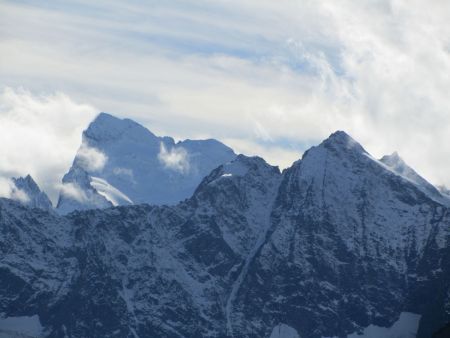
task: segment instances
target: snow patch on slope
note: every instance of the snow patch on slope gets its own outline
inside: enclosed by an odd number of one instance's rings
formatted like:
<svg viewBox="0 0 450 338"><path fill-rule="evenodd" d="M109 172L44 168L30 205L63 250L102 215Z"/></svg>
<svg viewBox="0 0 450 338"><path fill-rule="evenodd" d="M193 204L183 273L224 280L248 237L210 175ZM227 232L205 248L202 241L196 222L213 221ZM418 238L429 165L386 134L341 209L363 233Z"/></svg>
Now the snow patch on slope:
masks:
<svg viewBox="0 0 450 338"><path fill-rule="evenodd" d="M272 332L269 338L300 338L300 337L297 331L293 328L285 324L279 324L273 328Z"/></svg>
<svg viewBox="0 0 450 338"><path fill-rule="evenodd" d="M92 176L90 184L98 193L104 197L110 202L111 202L113 206L128 204L133 204L132 200L127 196L116 188L110 184L105 180L101 178Z"/></svg>
<svg viewBox="0 0 450 338"><path fill-rule="evenodd" d="M0 338L5 337L11 338L14 337L38 337L42 334L43 328L40 322L38 314L33 316L13 317L0 318Z"/></svg>
<svg viewBox="0 0 450 338"><path fill-rule="evenodd" d="M389 328L381 327L374 325L370 325L366 328L364 330L362 334L354 333L347 336L347 338L411 338L416 338L418 328L421 315L416 314L407 312L402 312L398 320ZM328 336L323 338L329 338ZM336 336L331 338L337 338Z"/></svg>

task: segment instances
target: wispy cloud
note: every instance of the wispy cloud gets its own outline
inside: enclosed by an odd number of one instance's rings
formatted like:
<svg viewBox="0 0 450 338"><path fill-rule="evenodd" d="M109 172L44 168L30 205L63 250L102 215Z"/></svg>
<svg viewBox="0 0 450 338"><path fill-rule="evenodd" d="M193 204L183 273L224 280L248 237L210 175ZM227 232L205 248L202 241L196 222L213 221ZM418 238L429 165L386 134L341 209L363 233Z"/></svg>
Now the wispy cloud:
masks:
<svg viewBox="0 0 450 338"><path fill-rule="evenodd" d="M103 1L89 2L80 0L67 3L48 2L45 6L25 1L18 3L7 1L0 3L1 54L0 73L2 85L25 86L35 93L63 91L77 102L88 102L102 110L118 113L138 120L160 135L172 135L182 138L201 136L233 141L234 147L272 158L274 163L284 166L301 156L305 146L319 141L338 128L347 130L377 156L399 150L407 162L434 182L449 183L450 159L444 155L450 152L450 115L448 111L450 100L446 89L450 87L450 27L447 23L450 3L445 1L424 2L416 0L410 1L287 1L282 4L271 1L229 1L137 2ZM88 122L67 120L81 130Z"/></svg>
<svg viewBox="0 0 450 338"><path fill-rule="evenodd" d="M0 197L7 198L19 201L23 203L27 203L30 199L27 193L21 189L17 188L12 180L6 178L0 177Z"/></svg>
<svg viewBox="0 0 450 338"><path fill-rule="evenodd" d="M182 147L173 147L167 150L165 146L161 141L160 147L160 151L158 154L158 158L161 163L167 168L178 172L183 174L188 173L190 169L189 156L186 150Z"/></svg>
<svg viewBox="0 0 450 338"><path fill-rule="evenodd" d="M24 90L13 90L8 88L0 92L0 176L7 177L32 175L42 189L55 199L58 192L57 185L70 166L81 141L81 132L95 115L95 109L90 106L74 102L66 95L59 93L48 95L36 95Z"/></svg>
<svg viewBox="0 0 450 338"><path fill-rule="evenodd" d="M66 183L62 184L57 185L61 194L62 195L73 199L81 203L85 202L89 199L88 198L83 190L75 183Z"/></svg>
<svg viewBox="0 0 450 338"><path fill-rule="evenodd" d="M108 157L104 153L99 150L84 143L83 143L77 152L76 161L79 165L87 171L92 172L101 171L104 167L108 160Z"/></svg>

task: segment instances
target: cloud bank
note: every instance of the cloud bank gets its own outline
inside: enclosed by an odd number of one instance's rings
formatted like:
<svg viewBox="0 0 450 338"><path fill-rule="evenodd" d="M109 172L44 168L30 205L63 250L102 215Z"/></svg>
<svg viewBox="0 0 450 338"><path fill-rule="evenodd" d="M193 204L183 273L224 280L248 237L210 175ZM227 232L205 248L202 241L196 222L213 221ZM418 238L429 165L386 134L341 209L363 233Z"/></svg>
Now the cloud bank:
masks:
<svg viewBox="0 0 450 338"><path fill-rule="evenodd" d="M450 184L450 141L450 97L447 93L450 83L450 28L448 21L450 1L391 0L369 1L334 0L273 2L264 0L243 1L128 2L99 0L92 4L76 0L69 5L50 3L43 7L27 1L19 2L5 1L0 4L0 54L0 84L14 88L24 86L34 93L55 93L45 99L31 95L31 101L55 112L49 114L57 130L64 129L70 135L83 129L92 115L91 106L135 119L159 134L185 138L214 137L226 142L239 152L261 155L274 164L284 167L300 157L305 150L338 129L346 130L378 158L395 150L414 168L432 182ZM27 125L41 135L49 129L53 135L61 135L51 123L44 128L32 123L34 114L21 115ZM37 172L43 172L8 153L10 165L1 165L1 170L18 171L24 165ZM60 146L61 154L75 153L75 136L68 136L72 141ZM6 141L10 149L15 136L10 134ZM3 108L1 126L12 117L5 117ZM41 185L45 175L36 178ZM75 104L86 101L90 106ZM23 95L10 90L10 95ZM59 104L65 109L54 109Z"/></svg>
<svg viewBox="0 0 450 338"><path fill-rule="evenodd" d="M0 197L7 198L19 201L23 203L27 203L30 199L27 193L21 189L19 189L15 186L14 182L10 179L2 177L0 177Z"/></svg>
<svg viewBox="0 0 450 338"><path fill-rule="evenodd" d="M6 178L31 175L45 192L47 192L54 201L58 193L58 186L63 175L69 168L80 144L82 131L95 115L96 109L88 105L76 103L65 94L59 93L48 95L36 95L22 89L16 90L6 88L0 94L0 176Z"/></svg>

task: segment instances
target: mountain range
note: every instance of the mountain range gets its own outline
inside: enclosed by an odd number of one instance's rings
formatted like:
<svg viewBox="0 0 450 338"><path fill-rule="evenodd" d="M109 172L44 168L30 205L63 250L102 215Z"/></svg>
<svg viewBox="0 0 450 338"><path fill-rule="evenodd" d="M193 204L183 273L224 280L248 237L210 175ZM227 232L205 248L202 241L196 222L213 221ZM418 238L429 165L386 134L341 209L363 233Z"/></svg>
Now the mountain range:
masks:
<svg viewBox="0 0 450 338"><path fill-rule="evenodd" d="M377 160L345 132L339 131L308 151L289 168L282 171L259 158L237 155L229 148L215 140L177 142L167 137L158 137L131 120L122 120L101 113L84 132L82 144L69 171L63 178L63 188L55 211L42 202L27 205L20 201L0 198L0 332L33 337L212 337L323 338L328 337L427 338L450 321L450 205L448 197L420 176L395 153ZM16 182L32 201L43 194Z"/></svg>

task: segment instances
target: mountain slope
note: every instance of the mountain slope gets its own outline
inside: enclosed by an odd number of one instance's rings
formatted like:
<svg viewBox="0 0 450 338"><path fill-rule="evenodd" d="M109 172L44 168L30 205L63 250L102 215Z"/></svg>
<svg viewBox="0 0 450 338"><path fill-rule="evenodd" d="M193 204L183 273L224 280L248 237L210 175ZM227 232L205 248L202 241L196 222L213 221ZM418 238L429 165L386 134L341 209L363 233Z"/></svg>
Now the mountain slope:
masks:
<svg viewBox="0 0 450 338"><path fill-rule="evenodd" d="M442 203L449 204L450 199L449 201L448 197L431 184L428 182L415 171L405 163L403 159L399 156L397 152L392 153L394 154L383 156L380 160L380 162L386 165L390 169L397 174L414 184L422 191L427 194L432 198Z"/></svg>
<svg viewBox="0 0 450 338"><path fill-rule="evenodd" d="M25 208L12 201L0 200L0 232L9 235L0 237L0 313L7 317L38 315L48 337L232 337L343 337L360 332L369 332L377 327L392 327L396 334L407 318L420 318L418 338L426 338L450 320L450 218L448 208L372 157L357 143L343 132L337 132L318 146L307 151L301 159L283 173L256 157L237 156L233 161L221 165L204 178L192 197L174 206L131 205L99 210L78 211L65 216L55 216L42 211Z"/></svg>
<svg viewBox="0 0 450 338"><path fill-rule="evenodd" d="M216 140L187 140L176 143L171 137L157 137L147 129L132 120L126 119L122 120L102 112L89 126L83 134L82 144L69 171L63 178L63 186L57 208L63 214L76 210L103 208L115 205L123 205L144 203L157 204L175 204L184 199L190 197L201 180L214 168L233 159L235 155L232 150Z"/></svg>
<svg viewBox="0 0 450 338"><path fill-rule="evenodd" d="M236 307L235 324L238 332L258 332L260 336L269 336L271 327L260 327L261 323L285 323L305 337L338 336L361 330L371 324L388 327L405 311L421 314L421 337L428 337L435 323L430 323L440 313L445 316L444 302L449 302L448 298L436 296L429 302L437 306L421 304L428 294L448 292L449 280L448 266L449 240L449 219L447 209L430 198L415 186L386 169L345 133L337 132L319 146L308 150L300 161L284 172L279 194L272 216L272 227L249 275L243 286L243 290ZM429 288L434 282L438 289Z"/></svg>

